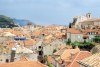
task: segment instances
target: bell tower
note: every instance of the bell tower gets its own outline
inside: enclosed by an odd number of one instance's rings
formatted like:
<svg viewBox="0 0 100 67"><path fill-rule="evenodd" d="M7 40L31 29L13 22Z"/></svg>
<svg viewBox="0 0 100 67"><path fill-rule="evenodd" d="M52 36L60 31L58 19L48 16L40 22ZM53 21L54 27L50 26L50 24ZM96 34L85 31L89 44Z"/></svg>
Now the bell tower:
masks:
<svg viewBox="0 0 100 67"><path fill-rule="evenodd" d="M91 13L87 13L86 16L88 19L91 18Z"/></svg>
<svg viewBox="0 0 100 67"><path fill-rule="evenodd" d="M44 59L43 50L43 46L38 46L38 60L42 63L44 63Z"/></svg>

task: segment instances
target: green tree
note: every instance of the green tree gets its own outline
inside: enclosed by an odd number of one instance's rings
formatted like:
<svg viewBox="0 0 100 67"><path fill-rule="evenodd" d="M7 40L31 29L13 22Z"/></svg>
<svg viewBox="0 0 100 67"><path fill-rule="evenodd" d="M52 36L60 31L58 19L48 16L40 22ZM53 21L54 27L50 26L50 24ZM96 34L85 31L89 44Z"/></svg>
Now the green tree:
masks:
<svg viewBox="0 0 100 67"><path fill-rule="evenodd" d="M66 42L67 45L70 45L71 43L71 39L68 39Z"/></svg>
<svg viewBox="0 0 100 67"><path fill-rule="evenodd" d="M49 67L53 67L51 63L48 63L48 65Z"/></svg>
<svg viewBox="0 0 100 67"><path fill-rule="evenodd" d="M54 49L53 52L54 53L58 50Z"/></svg>
<svg viewBox="0 0 100 67"><path fill-rule="evenodd" d="M72 45L73 47L78 46L82 46L81 42L76 41L72 43Z"/></svg>
<svg viewBox="0 0 100 67"><path fill-rule="evenodd" d="M93 41L97 43L100 43L100 36L94 36Z"/></svg>
<svg viewBox="0 0 100 67"><path fill-rule="evenodd" d="M3 28L7 28L18 27L18 25L16 25L12 18L2 15L0 15L0 27Z"/></svg>

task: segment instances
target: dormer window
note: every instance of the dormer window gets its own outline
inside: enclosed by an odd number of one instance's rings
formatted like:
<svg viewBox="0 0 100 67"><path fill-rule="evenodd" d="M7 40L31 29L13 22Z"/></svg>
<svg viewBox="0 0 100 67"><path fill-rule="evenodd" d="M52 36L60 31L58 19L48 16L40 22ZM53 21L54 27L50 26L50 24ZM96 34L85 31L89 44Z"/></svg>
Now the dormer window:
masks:
<svg viewBox="0 0 100 67"><path fill-rule="evenodd" d="M39 51L39 55L43 55L43 51Z"/></svg>

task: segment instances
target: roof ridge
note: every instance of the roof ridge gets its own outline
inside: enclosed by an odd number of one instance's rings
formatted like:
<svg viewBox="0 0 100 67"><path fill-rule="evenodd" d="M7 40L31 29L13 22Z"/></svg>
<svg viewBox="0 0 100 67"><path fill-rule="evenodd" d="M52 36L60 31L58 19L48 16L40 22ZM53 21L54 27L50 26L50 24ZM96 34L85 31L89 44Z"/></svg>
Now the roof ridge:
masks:
<svg viewBox="0 0 100 67"><path fill-rule="evenodd" d="M30 60L26 57L22 57L21 56L20 61L29 61ZM23 60L23 59L24 59L25 60Z"/></svg>
<svg viewBox="0 0 100 67"><path fill-rule="evenodd" d="M79 51L82 52L87 52L91 53L92 52L86 51Z"/></svg>
<svg viewBox="0 0 100 67"><path fill-rule="evenodd" d="M81 51L79 51L75 58L72 62L70 66L71 67L71 66L79 55Z"/></svg>

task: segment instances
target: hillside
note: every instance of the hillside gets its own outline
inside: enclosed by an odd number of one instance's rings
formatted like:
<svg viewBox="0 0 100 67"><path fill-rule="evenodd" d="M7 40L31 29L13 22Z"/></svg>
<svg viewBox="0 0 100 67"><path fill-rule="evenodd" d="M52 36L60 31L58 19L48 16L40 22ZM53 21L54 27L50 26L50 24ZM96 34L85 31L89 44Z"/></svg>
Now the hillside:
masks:
<svg viewBox="0 0 100 67"><path fill-rule="evenodd" d="M26 26L28 22L31 22L29 20L21 19L13 19L14 21L15 22L21 26ZM35 23L32 24L35 25Z"/></svg>
<svg viewBox="0 0 100 67"><path fill-rule="evenodd" d="M8 28L17 27L18 25L14 22L12 18L2 15L0 15L0 27L3 28Z"/></svg>

